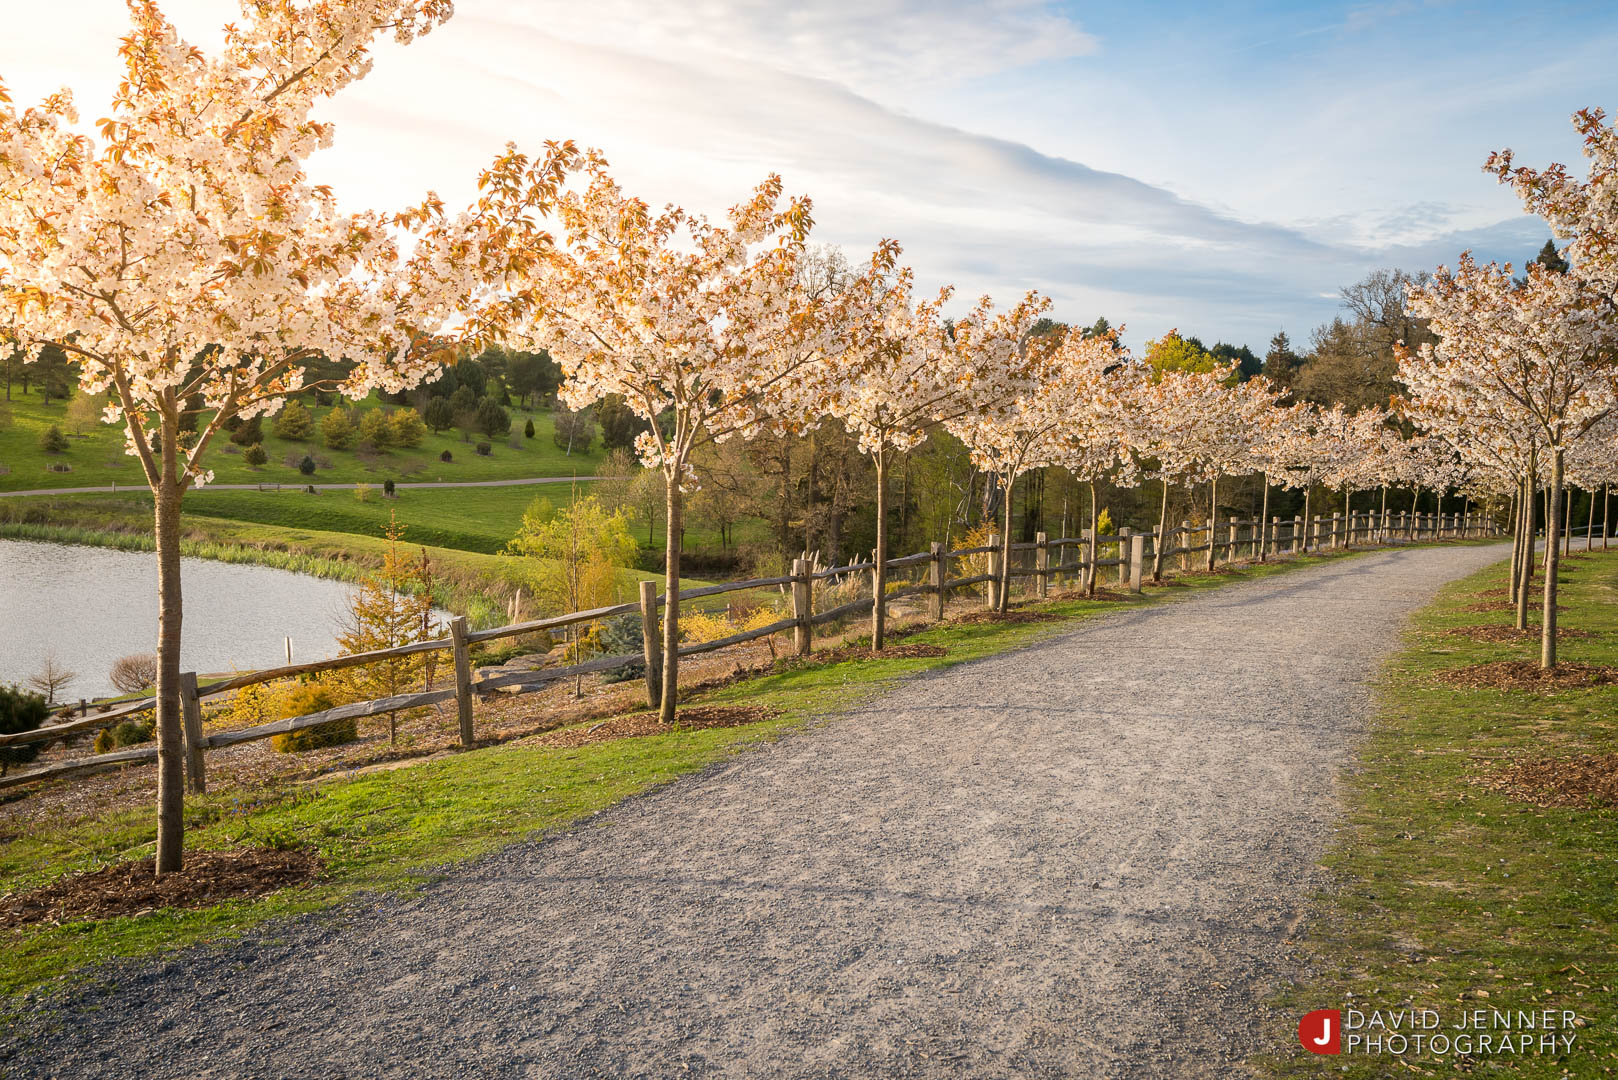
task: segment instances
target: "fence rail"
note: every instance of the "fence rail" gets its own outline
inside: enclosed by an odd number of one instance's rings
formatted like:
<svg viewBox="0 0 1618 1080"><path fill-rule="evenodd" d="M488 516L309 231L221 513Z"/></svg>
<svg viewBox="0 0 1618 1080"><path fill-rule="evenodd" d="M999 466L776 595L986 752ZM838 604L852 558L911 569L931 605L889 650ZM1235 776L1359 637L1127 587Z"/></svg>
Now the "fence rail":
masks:
<svg viewBox="0 0 1618 1080"><path fill-rule="evenodd" d="M204 752L350 719L356 719L456 701L462 745L474 745L473 700L492 691L530 693L563 679L644 662L649 700L659 693L658 610L668 602L649 581L641 583L640 600L477 631L470 630L464 617L451 621L449 638L248 672L200 685L193 673L182 673L181 692L186 769L193 792L206 791ZM930 597L929 617L941 620L950 594L986 583L989 607L999 607L999 589L1014 579L1033 578L1036 595L1044 597L1053 578L1076 575L1098 584L1101 570L1117 567L1119 584L1140 592L1147 562L1159 573L1175 555L1189 571L1191 555L1206 553L1210 565L1223 553L1228 563L1246 554L1259 562L1273 556L1345 548L1354 544L1492 536L1500 531L1492 519L1480 514L1417 514L1373 511L1282 519L1238 518L1139 533L1124 529L1113 535L1048 538L1008 545L1020 564L1032 555L1032 565L1002 565L1007 550L995 536L989 545L948 550L938 542L929 550L886 560L888 570L928 566L927 580L890 590L883 603L920 594ZM453 654L455 685L348 704L245 728L202 734L201 701L263 683L441 651ZM642 617L644 653L602 657L565 666L473 676L470 653L473 645L637 613ZM679 658L711 652L792 630L797 653L810 653L814 627L873 610L876 597L862 597L815 612L813 585L875 569L872 560L818 570L806 560L795 561L792 574L683 589L678 595L681 602L748 590L779 588L791 595L791 615L761 627L677 648ZM148 746L65 760L0 778L0 789L155 760L158 748ZM155 707L149 696L92 714L81 701L83 716L28 732L0 735L0 747L47 742L106 727ZM952 578L947 575L953 561L986 556L987 571Z"/></svg>

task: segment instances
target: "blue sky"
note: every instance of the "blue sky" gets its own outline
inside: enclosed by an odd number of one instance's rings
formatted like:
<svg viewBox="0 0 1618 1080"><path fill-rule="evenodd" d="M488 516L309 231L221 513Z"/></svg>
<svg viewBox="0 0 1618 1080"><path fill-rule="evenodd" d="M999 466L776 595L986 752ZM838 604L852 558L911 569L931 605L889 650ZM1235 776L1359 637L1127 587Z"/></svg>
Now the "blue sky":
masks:
<svg viewBox="0 0 1618 1080"><path fill-rule="evenodd" d="M400 206L432 187L452 200L468 196L476 169L504 143L568 137L604 150L633 192L717 214L770 170L816 200L817 237L858 257L884 235L901 240L921 282L1009 300L1029 287L1052 295L1059 318L1126 322L1134 345L1171 327L1260 349L1280 327L1301 341L1336 309L1335 292L1377 266L1430 267L1470 247L1486 258L1523 260L1549 235L1479 168L1489 150L1510 145L1530 164L1577 158L1568 116L1580 106L1618 107L1618 6L1610 3L1060 4L1034 0L838 0L803 6L753 0L547 2L543 0L460 0L454 20L416 45L383 48L373 75L328 107L339 128L337 146L312 162L351 205ZM20 102L67 83L91 120L107 100L123 5L115 0L58 0L9 15L0 71ZM213 0L165 3L185 35L206 46L233 6Z"/></svg>

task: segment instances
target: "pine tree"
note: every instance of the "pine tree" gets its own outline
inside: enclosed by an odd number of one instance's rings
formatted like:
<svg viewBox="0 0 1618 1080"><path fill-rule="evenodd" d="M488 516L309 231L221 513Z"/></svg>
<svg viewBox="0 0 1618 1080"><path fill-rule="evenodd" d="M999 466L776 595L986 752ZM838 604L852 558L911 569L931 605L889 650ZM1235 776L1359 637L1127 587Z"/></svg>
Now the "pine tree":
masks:
<svg viewBox="0 0 1618 1080"><path fill-rule="evenodd" d="M405 529L392 514L382 533L387 545L381 568L366 577L351 596L343 630L337 639L344 655L398 647L436 638L438 629L433 607L433 575L424 547L418 559L412 557L401 542ZM333 673L332 678L352 700L376 699L409 692L418 681L430 689L433 672L433 653L390 659ZM390 744L396 743L397 713L389 713Z"/></svg>

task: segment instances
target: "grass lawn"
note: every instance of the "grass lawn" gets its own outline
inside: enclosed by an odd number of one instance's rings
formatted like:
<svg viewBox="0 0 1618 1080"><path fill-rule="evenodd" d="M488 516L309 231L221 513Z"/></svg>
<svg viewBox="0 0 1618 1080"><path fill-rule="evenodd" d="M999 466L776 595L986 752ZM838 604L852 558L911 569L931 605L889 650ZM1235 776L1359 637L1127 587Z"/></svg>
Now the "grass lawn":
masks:
<svg viewBox="0 0 1618 1080"><path fill-rule="evenodd" d="M247 844L309 847L327 861L326 875L314 887L195 910L164 909L140 916L17 931L0 951L0 993L12 994L112 958L144 955L201 941L225 939L272 918L326 908L360 891L410 888L431 879L445 867L556 827L778 734L784 726L829 716L895 687L904 678L926 670L953 666L1036 641L1062 629L1060 622L945 624L907 639L946 646L947 656L792 667L712 692L703 702L744 702L779 709L779 718L744 727L650 736L564 750L511 743L366 776L253 794L216 792L188 803L188 845L212 849ZM0 844L0 892L26 889L74 872L151 853L153 812L142 810L107 820L33 828ZM1150 603L1341 556L1322 556L1189 580L1190 588L1150 590L1138 603ZM1120 605L1065 600L1044 605L1045 609L1076 620Z"/></svg>
<svg viewBox="0 0 1618 1080"><path fill-rule="evenodd" d="M215 483L379 483L390 478L400 481L465 481L593 474L602 457L599 447L569 456L554 445L552 417L546 410L527 413L513 406L507 410L518 432L531 416L537 433L513 449L505 435L491 439L492 451L488 458L475 454L475 442L464 441L459 431L428 435L420 447L373 453L357 450L338 451L325 448L319 436L319 424L331 407L312 407L316 424L315 436L300 442L275 437L273 418L263 421L267 465L253 469L242 460L242 448L221 439L212 445L205 464L214 471ZM123 429L96 422L76 430L67 418L69 402L54 401L46 407L36 385L26 396L18 383L12 387L12 400L0 407L9 411L10 423L0 425L0 491L121 485L143 487L145 482L138 462L124 453ZM40 447L40 436L53 424L68 436L69 448L61 454L46 454ZM314 477L304 477L296 466L306 453L320 464ZM361 410L380 407L375 397L358 404ZM68 467L68 472L49 471L51 464ZM448 450L453 461L442 462L439 455Z"/></svg>
<svg viewBox="0 0 1618 1080"><path fill-rule="evenodd" d="M1304 943L1312 975L1281 993L1277 1003L1294 1018L1314 1008L1433 1009L1446 1029L1466 1009L1571 1009L1584 1021L1567 1056L1313 1056L1298 1049L1291 1028L1276 1037L1292 1051L1261 1063L1270 1076L1374 1078L1409 1075L1592 1077L1618 1075L1618 809L1610 805L1535 805L1552 800L1510 797L1493 783L1511 763L1618 752L1618 687L1551 693L1453 688L1435 678L1443 670L1500 660L1537 660L1539 643L1476 643L1449 631L1474 624L1509 625L1510 612L1468 612L1482 590L1503 588L1507 571L1497 566L1449 586L1415 621L1406 650L1389 663L1380 686L1381 714L1357 771L1345 779L1350 816L1327 861L1341 885L1320 899ZM1561 626L1591 634L1561 641L1561 661L1618 666L1618 551L1575 557L1561 587Z"/></svg>

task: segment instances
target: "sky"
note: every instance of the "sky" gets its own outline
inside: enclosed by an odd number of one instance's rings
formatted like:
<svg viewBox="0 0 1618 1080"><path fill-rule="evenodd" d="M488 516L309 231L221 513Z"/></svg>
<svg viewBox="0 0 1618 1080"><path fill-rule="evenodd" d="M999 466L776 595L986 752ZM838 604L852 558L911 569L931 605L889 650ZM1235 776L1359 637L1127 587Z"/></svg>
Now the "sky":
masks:
<svg viewBox="0 0 1618 1080"><path fill-rule="evenodd" d="M396 209L435 189L453 205L471 198L477 171L506 144L568 138L603 150L626 189L656 206L671 202L718 217L771 171L814 200L815 242L840 245L856 263L884 236L900 241L923 289L954 283L962 306L984 292L1008 304L1031 288L1053 297L1055 318L1085 325L1104 315L1137 347L1169 329L1263 349L1281 328L1300 344L1337 310L1338 291L1377 267L1430 268L1470 249L1482 258L1523 262L1550 234L1480 167L1491 150L1511 146L1525 165L1579 158L1569 116L1583 106L1618 108L1618 4L1600 2L1166 3L1062 3L1045 0L825 0L807 5L754 0L460 0L451 22L409 46L383 45L370 76L321 108L337 126L336 145L311 159L310 172L352 208ZM115 49L128 21L121 0L54 0L7 11L0 43L0 75L19 106L68 85L87 123L103 115L118 73ZM228 0L170 0L162 5L188 40L208 49L237 7Z"/></svg>

